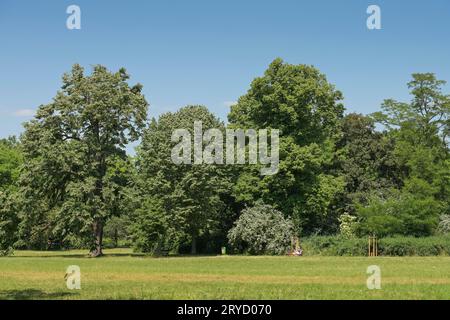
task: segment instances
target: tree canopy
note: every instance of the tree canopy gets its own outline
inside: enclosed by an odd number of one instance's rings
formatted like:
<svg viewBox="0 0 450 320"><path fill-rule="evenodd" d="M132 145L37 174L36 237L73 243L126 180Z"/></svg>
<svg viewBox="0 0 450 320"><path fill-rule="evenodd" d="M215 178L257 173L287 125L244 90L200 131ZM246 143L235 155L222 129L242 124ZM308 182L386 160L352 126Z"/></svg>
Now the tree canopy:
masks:
<svg viewBox="0 0 450 320"><path fill-rule="evenodd" d="M139 211L138 224L144 226L142 219L161 219L165 221L155 227L162 228L168 235L161 235L191 242L191 252L196 254L198 238L214 231L219 223L221 213L225 207L221 197L227 185L227 168L212 164L195 165L187 164L174 164L171 158L172 149L178 142L172 142L172 133L178 129L186 130L191 136L188 142L189 146L194 144L194 121L201 121L204 130L215 128L224 131L224 124L212 114L204 106L187 106L174 113L165 113L157 120L152 120L143 137L142 143L138 151L137 163L142 197L156 199L153 201L144 203L144 208ZM154 212L157 207L163 212ZM155 201L159 204L155 208Z"/></svg>
<svg viewBox="0 0 450 320"><path fill-rule="evenodd" d="M330 220L337 220L330 211L336 197L343 189L343 179L334 175L326 168L332 164L334 137L339 131L339 124L344 112L342 103L343 95L313 66L287 64L276 58L262 76L255 79L247 93L239 99L237 104L232 106L229 116L230 127L243 128L272 128L281 130L280 145L280 162L278 175L262 177L257 172L250 169L243 169L233 189L237 199L247 204L251 204L260 199L282 211L285 215L292 217L298 228L307 233L327 230L330 225Z"/></svg>
<svg viewBox="0 0 450 320"><path fill-rule="evenodd" d="M101 65L94 66L92 74L86 75L83 68L75 64L71 71L63 76L63 85L51 104L39 106L36 117L25 125L25 132L22 139L25 163L25 169L20 181L21 191L24 196L24 220L22 231L33 237L31 228L40 228L34 232L61 239L72 233L81 234L88 238L93 256L102 255L103 226L109 217L120 214L125 199L124 188L127 184L127 169L130 165L125 150L127 144L138 139L145 124L148 104L141 92L142 88L140 84L131 86L127 83L129 76L123 68L113 74Z"/></svg>
<svg viewBox="0 0 450 320"><path fill-rule="evenodd" d="M413 74L408 86L411 94L410 102L385 99L380 112L369 115L351 113L344 115L343 95L315 66L293 65L276 58L261 76L254 79L247 91L231 108L226 125L204 106L189 106L147 120L148 105L140 84L131 85L125 68L113 73L98 64L88 75L79 64L62 77L62 85L51 103L40 106L34 119L25 124L25 131L19 140L12 138L0 140L0 253L8 253L11 248L48 249L70 247L89 248L92 256L102 256L104 231L109 244L118 245L121 237L132 243L136 250L157 254L168 252L219 252L221 246L231 246L235 251L256 254L284 254L293 238L320 235L340 234L347 238L377 234L382 237L400 235L421 237L448 232L450 212L450 164L449 141L450 95L443 92L445 82L430 73ZM203 145L213 142L227 149L229 145L217 140L226 136L227 129L279 131L279 161L276 174L262 175L262 163L232 164L224 160L224 150ZM127 145L139 140L136 157L127 156ZM241 144L250 159L251 138L249 134ZM271 143L265 145L268 152L278 148Z"/></svg>

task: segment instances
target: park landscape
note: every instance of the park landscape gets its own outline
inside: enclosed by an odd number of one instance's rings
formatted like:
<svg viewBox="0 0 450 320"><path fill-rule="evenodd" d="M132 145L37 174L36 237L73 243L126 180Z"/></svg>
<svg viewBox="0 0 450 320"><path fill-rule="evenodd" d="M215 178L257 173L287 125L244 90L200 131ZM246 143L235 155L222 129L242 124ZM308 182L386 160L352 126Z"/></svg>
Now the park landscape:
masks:
<svg viewBox="0 0 450 320"><path fill-rule="evenodd" d="M411 299L415 300L448 299L450 294L450 257L331 257L321 256L289 257L265 256L218 256L154 258L133 253L128 249L105 250L105 256L98 259L87 258L84 251L48 252L20 251L14 257L2 258L1 265L0 299L151 299L202 300L217 299L222 300L259 299L303 299L307 300L328 299L344 299L348 300L361 299ZM81 290L67 290L64 274L68 265L78 265L81 269ZM368 276L366 272L367 266L372 264L379 265L382 271L382 288L378 290L367 290L366 281Z"/></svg>
<svg viewBox="0 0 450 320"><path fill-rule="evenodd" d="M40 106L35 117L24 125L22 136L3 139L0 144L0 250L0 299L450 299L450 231L449 198L450 162L448 145L450 96L441 91L444 83L431 73L416 73L408 84L412 101L385 100L380 111L369 115L345 113L341 93L313 66L289 64L276 58L262 76L255 78L247 92L231 108L227 125L202 106L190 106L147 120L148 103L142 92L143 84L131 85L125 68L113 73L99 64L89 73L78 63L63 76L61 89L50 104ZM173 163L171 155L175 143L172 133L178 128L193 133L194 121L201 121L204 130L215 128L219 134L229 129L276 129L280 131L279 162L276 174L261 175L262 164ZM81 288L72 291L66 286L67 268L73 265L80 267ZM367 267L377 265L381 272L381 287L369 290ZM377 255L369 257L368 238L377 236ZM139 139L136 155L127 154L126 145ZM192 142L189 134L188 150Z"/></svg>

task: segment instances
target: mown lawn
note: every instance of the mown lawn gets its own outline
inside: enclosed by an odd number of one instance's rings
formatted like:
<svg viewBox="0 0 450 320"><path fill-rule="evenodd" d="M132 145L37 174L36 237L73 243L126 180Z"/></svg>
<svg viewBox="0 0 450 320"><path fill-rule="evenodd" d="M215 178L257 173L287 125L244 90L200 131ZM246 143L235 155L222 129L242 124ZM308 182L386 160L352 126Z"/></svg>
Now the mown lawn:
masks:
<svg viewBox="0 0 450 320"><path fill-rule="evenodd" d="M26 251L16 252L14 257L0 258L0 299L450 299L450 257L414 257L400 258L384 257L376 258L354 257L248 257L238 256L154 258L136 255L125 249L118 250L105 250L106 256L98 259L85 258L86 251L54 252L36 252ZM68 290L64 279L66 268L70 265L78 265L81 269L81 290ZM379 265L382 273L382 290L368 290L366 284L367 277L366 270L369 265Z"/></svg>

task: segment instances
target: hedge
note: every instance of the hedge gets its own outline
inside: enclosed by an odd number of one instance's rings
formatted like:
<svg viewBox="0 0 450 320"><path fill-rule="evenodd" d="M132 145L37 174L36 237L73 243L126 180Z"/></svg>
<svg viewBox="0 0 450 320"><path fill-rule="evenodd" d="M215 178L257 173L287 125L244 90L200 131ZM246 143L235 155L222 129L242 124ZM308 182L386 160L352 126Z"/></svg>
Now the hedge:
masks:
<svg viewBox="0 0 450 320"><path fill-rule="evenodd" d="M438 236L418 238L410 237L399 237L383 238L379 240L378 251L380 256L427 256L450 255L450 234L443 236ZM301 243L305 255L345 256L367 256L368 246L368 238L364 238L346 239L339 236L314 236L302 240Z"/></svg>

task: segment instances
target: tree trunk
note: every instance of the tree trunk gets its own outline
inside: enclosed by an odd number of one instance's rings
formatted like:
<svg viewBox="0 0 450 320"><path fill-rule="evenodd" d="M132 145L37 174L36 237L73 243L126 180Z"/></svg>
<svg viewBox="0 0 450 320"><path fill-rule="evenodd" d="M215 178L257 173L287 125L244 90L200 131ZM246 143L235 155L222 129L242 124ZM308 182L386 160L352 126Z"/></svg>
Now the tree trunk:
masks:
<svg viewBox="0 0 450 320"><path fill-rule="evenodd" d="M116 227L114 230L114 245L116 249L118 246L118 230Z"/></svg>
<svg viewBox="0 0 450 320"><path fill-rule="evenodd" d="M103 233L103 225L101 221L100 220L96 220L93 225L93 229L95 240L95 246L92 250L90 254L91 257L99 257L103 255L102 249Z"/></svg>
<svg viewBox="0 0 450 320"><path fill-rule="evenodd" d="M195 255L197 252L197 241L196 236L192 236L191 252L191 254Z"/></svg>

